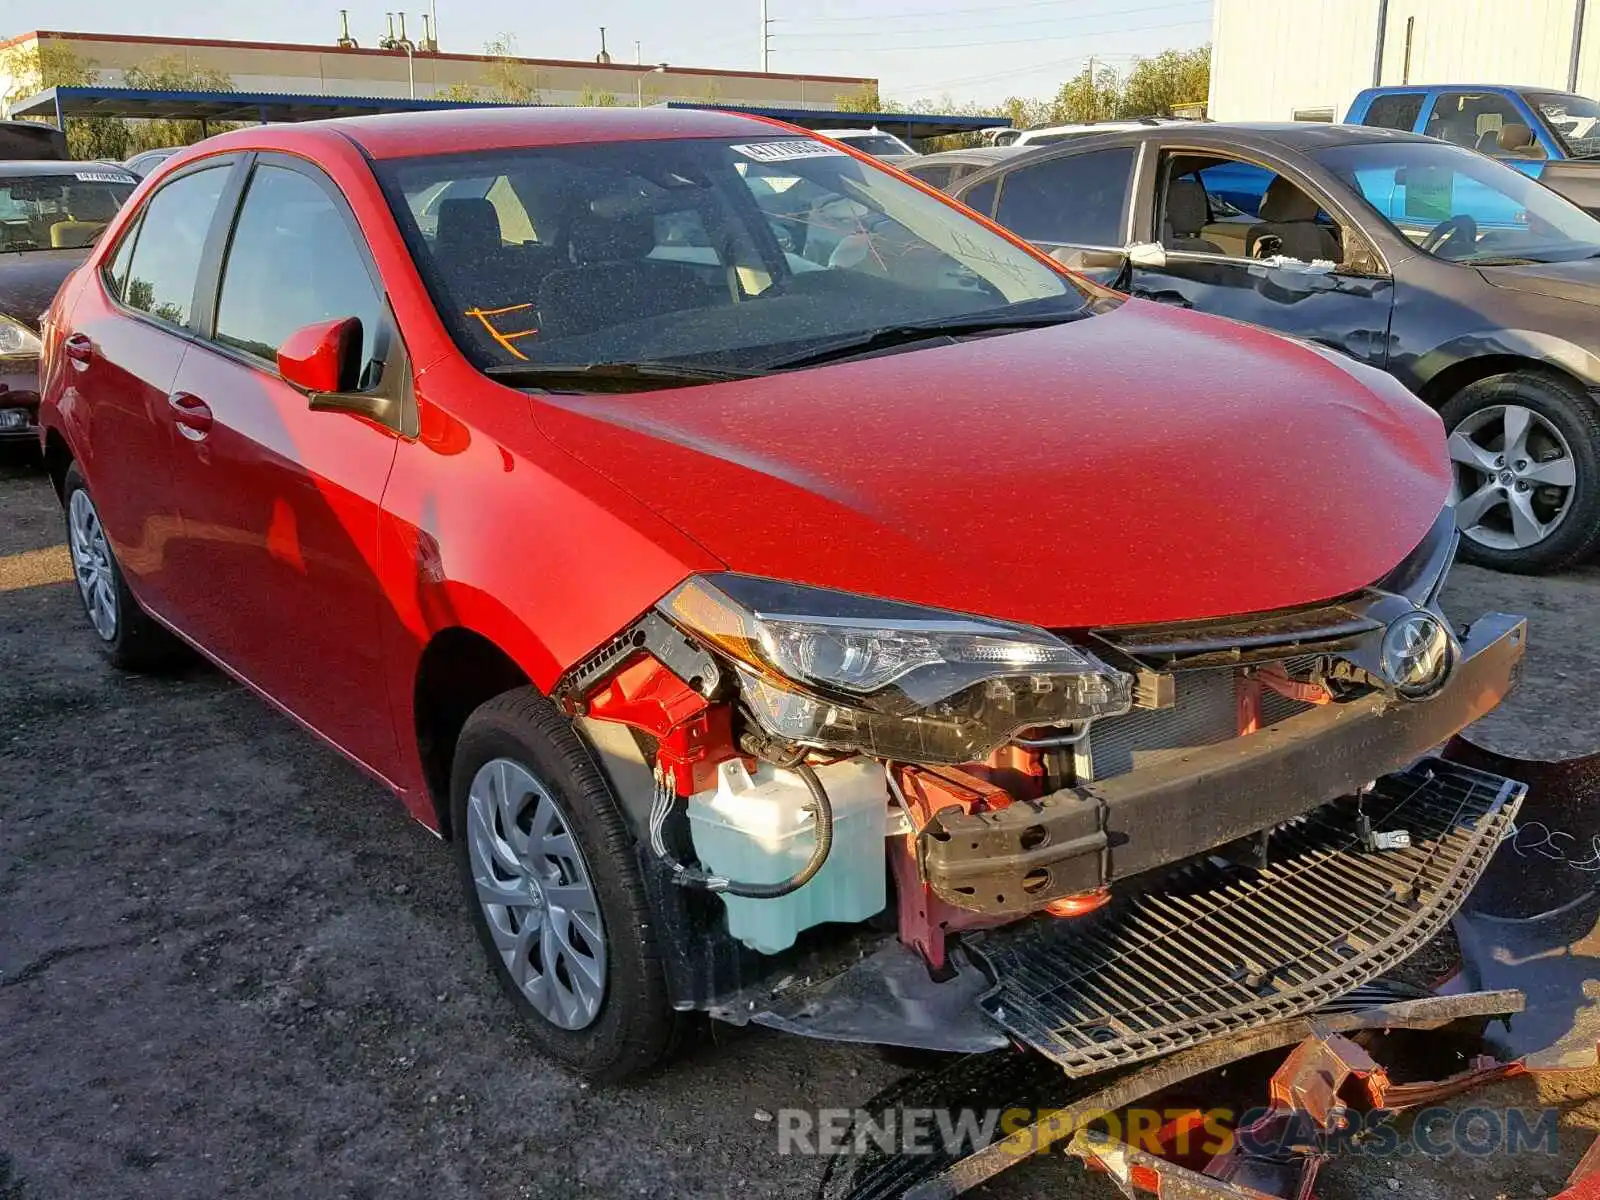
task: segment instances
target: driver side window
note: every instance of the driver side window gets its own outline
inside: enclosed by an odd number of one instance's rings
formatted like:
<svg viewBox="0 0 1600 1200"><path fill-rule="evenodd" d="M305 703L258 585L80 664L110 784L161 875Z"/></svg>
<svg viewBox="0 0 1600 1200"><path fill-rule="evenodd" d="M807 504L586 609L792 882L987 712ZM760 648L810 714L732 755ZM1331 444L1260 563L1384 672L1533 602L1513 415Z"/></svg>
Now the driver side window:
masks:
<svg viewBox="0 0 1600 1200"><path fill-rule="evenodd" d="M1270 259L1278 257L1343 264L1346 260L1346 234L1314 197L1292 179L1249 161L1181 153L1164 156L1158 223L1160 243L1169 251L1220 255L1233 258Z"/></svg>

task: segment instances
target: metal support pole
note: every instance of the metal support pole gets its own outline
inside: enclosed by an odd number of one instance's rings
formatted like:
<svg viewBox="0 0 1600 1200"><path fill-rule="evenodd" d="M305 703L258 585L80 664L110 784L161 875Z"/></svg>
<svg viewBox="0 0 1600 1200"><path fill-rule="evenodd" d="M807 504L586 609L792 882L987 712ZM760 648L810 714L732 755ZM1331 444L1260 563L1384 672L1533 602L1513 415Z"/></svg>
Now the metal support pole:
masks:
<svg viewBox="0 0 1600 1200"><path fill-rule="evenodd" d="M769 71L769 33L768 0L760 0L759 14L760 20L760 70L763 74Z"/></svg>
<svg viewBox="0 0 1600 1200"><path fill-rule="evenodd" d="M1583 31L1586 13L1586 0L1575 0L1573 28L1571 42L1571 51L1567 81L1567 91L1576 92L1578 88Z"/></svg>
<svg viewBox="0 0 1600 1200"><path fill-rule="evenodd" d="M1381 86L1388 13L1388 0L1379 0L1378 5L1371 87Z"/></svg>

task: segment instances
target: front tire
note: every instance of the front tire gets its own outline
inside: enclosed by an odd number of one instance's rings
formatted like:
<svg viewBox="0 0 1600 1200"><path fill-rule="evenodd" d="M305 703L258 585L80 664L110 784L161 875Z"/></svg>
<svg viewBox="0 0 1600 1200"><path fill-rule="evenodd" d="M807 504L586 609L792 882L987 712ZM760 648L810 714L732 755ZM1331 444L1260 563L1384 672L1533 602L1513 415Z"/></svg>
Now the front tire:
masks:
<svg viewBox="0 0 1600 1200"><path fill-rule="evenodd" d="M102 650L113 666L132 672L161 672L189 659L187 647L146 612L130 591L103 527L97 509L76 463L69 467L63 481L62 497L66 517L68 548L80 600Z"/></svg>
<svg viewBox="0 0 1600 1200"><path fill-rule="evenodd" d="M451 781L452 825L459 874L479 937L503 988L527 1020L528 1031L546 1054L588 1078L611 1083L647 1072L670 1054L680 1018L671 1008L647 899L635 862L634 839L610 789L567 720L533 688L520 688L485 703L468 719L457 745Z"/></svg>
<svg viewBox="0 0 1600 1200"><path fill-rule="evenodd" d="M1462 532L1461 555L1464 560L1509 573L1543 573L1561 569L1589 556L1600 543L1600 409L1578 386L1558 376L1525 370L1488 377L1466 387L1441 408L1454 475L1452 498Z"/></svg>

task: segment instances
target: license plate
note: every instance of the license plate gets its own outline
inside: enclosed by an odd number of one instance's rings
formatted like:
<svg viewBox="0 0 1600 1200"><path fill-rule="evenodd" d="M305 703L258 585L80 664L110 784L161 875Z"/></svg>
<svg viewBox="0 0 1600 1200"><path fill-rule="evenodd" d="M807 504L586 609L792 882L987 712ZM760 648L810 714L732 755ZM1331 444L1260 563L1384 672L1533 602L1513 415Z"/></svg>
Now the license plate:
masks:
<svg viewBox="0 0 1600 1200"><path fill-rule="evenodd" d="M0 409L0 431L11 431L25 429L29 424L29 412L24 409Z"/></svg>

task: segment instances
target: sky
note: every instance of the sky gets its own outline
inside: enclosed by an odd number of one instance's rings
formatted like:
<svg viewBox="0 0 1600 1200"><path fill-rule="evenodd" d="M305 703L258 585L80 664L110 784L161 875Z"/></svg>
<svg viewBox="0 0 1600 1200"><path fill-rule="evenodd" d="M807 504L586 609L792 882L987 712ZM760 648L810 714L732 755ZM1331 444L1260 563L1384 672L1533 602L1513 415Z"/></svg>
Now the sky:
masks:
<svg viewBox="0 0 1600 1200"><path fill-rule="evenodd" d="M1210 36L1211 0L1005 0L987 5L970 0L769 0L770 70L878 77L884 96L903 101L937 99L947 92L957 101L997 102L1010 95L1045 96L1082 68L1090 54L1125 71L1133 56L1203 44ZM599 51L599 25L607 26L607 46L617 61L641 61L750 70L759 67L761 0L590 0L586 3L539 4L502 0L436 0L441 51L476 53L491 39L509 32L520 54L535 57L587 59ZM420 37L422 0L273 0L269 3L234 0L75 0L69 7L37 0L0 0L0 37L35 29L300 42L331 42L337 35L340 3L349 8L352 33L363 46L373 45L384 30L385 11L408 3L407 32Z"/></svg>

